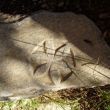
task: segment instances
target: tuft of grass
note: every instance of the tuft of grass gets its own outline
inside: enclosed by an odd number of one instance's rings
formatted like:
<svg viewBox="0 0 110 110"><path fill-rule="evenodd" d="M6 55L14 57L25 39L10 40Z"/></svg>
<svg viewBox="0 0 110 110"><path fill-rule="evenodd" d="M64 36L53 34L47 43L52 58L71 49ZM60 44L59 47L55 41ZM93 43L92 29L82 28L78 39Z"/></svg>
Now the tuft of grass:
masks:
<svg viewBox="0 0 110 110"><path fill-rule="evenodd" d="M103 102L102 103L105 109L106 110L110 110L110 91L104 91L102 92L102 96Z"/></svg>
<svg viewBox="0 0 110 110"><path fill-rule="evenodd" d="M14 101L0 102L0 110L35 110L40 106L40 102L38 100L34 99L24 99L20 100Z"/></svg>
<svg viewBox="0 0 110 110"><path fill-rule="evenodd" d="M52 110L54 107L54 110L80 110L80 106L78 101L80 100L78 99L74 100L62 99L58 96L54 95L53 98L50 94L46 95L48 94L44 95L43 95L39 97L31 99L25 99L14 101L0 102L0 110Z"/></svg>

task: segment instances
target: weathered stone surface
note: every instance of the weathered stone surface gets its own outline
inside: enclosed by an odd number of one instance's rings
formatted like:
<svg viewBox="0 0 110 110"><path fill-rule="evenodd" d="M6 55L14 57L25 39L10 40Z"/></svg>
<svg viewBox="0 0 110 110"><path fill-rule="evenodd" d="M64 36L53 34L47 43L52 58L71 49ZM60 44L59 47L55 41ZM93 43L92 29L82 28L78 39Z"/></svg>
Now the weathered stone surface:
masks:
<svg viewBox="0 0 110 110"><path fill-rule="evenodd" d="M101 37L101 33L99 29L98 29L93 22L83 15L77 15L73 13L68 12L62 13L54 13L48 12L42 11L44 12L35 13L30 16L19 22L13 23L1 23L0 26L0 96L2 99L6 97L10 99L25 97L32 97L42 93L48 90L57 90L71 87L75 88L82 87L90 87L108 84L110 84L110 48L106 44Z"/></svg>

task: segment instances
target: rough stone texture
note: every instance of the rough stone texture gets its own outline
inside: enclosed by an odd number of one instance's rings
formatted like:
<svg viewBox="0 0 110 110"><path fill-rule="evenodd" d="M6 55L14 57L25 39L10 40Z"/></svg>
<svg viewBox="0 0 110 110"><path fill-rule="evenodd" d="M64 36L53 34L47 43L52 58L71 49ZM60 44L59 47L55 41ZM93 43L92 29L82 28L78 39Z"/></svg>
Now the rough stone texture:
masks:
<svg viewBox="0 0 110 110"><path fill-rule="evenodd" d="M42 93L49 90L56 90L73 87L73 88L84 87L92 87L101 85L110 84L110 48L106 44L101 38L101 34L100 30L96 27L94 23L85 16L83 15L77 15L73 13L69 12L61 13L54 13L44 11L37 13L35 13L21 21L14 23L1 23L0 26L0 93L1 99L13 99L29 97L33 97Z"/></svg>

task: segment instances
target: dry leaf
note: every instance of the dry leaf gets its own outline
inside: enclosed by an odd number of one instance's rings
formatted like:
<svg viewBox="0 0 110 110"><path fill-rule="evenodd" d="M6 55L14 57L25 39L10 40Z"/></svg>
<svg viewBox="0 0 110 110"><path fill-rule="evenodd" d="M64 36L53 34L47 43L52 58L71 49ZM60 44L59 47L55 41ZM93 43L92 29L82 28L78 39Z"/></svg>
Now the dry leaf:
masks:
<svg viewBox="0 0 110 110"><path fill-rule="evenodd" d="M35 74L38 69L47 64L48 63L42 63L44 64L37 65L34 70L33 74Z"/></svg>
<svg viewBox="0 0 110 110"><path fill-rule="evenodd" d="M76 67L76 63L73 51L72 50L71 48L70 51L73 63L73 66Z"/></svg>
<svg viewBox="0 0 110 110"><path fill-rule="evenodd" d="M68 44L65 44L67 43L63 44L55 50L54 57L58 51L62 48Z"/></svg>
<svg viewBox="0 0 110 110"><path fill-rule="evenodd" d="M73 72L72 71L67 74L68 75L62 76L61 82L63 82L67 80L72 74Z"/></svg>
<svg viewBox="0 0 110 110"><path fill-rule="evenodd" d="M43 44L44 53L46 54L47 53L46 42L45 40Z"/></svg>
<svg viewBox="0 0 110 110"><path fill-rule="evenodd" d="M65 60L62 61L65 63L72 73L73 74L77 77L79 81L81 81L81 83L85 84L84 81L82 81L83 80L79 78L81 77L78 77L77 73L74 72L74 71Z"/></svg>

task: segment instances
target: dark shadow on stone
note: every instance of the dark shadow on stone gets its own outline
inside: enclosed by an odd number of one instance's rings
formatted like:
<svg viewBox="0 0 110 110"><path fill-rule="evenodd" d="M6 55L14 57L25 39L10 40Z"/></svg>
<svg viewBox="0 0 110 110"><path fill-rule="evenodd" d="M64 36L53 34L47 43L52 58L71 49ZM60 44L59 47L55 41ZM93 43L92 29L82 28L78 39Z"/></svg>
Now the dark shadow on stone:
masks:
<svg viewBox="0 0 110 110"><path fill-rule="evenodd" d="M92 25L88 28L90 29L86 28L90 25L87 23L84 24L80 18L74 21L78 23L74 23L74 25L71 25L72 17L72 16L76 17L75 16L71 14L73 13L70 14L72 15L66 14L67 18L67 20L66 22L66 18L63 18L63 14L65 13L59 14L61 13L55 13L57 14L48 12L47 13L46 15L44 11L42 14L38 14L38 15L36 14L32 16L32 20L36 21L36 23L38 23L42 26L52 31L52 32L57 34L59 40L60 33L63 33L66 37L66 39L78 48L83 52L87 54L87 55L91 57L97 61L97 59L100 55L100 53L98 53L95 51L93 50L95 49L94 45L96 45L95 42L91 42L92 38L92 35L90 35L90 38L88 33L87 35L86 32L89 33L89 32L91 33L91 29L94 29L95 28L93 35L96 35L98 39L100 42L101 37L101 33L97 36L98 35L94 32L96 31L99 32L98 28L96 29L95 25L91 23L94 23L88 19L88 22ZM104 52L106 52L108 56L110 55L110 51L108 48L108 51L104 50ZM104 62L108 64L109 66L110 64L109 60L108 60ZM64 24L61 19L64 19L66 23ZM50 21L51 25L48 25ZM83 26L85 26L81 28L81 25ZM104 60L102 59L101 59L99 60ZM52 25L53 23L53 27ZM83 28L85 27L85 29ZM78 31L79 29L79 33ZM59 25L56 25L57 24ZM86 47L88 48L85 48Z"/></svg>

